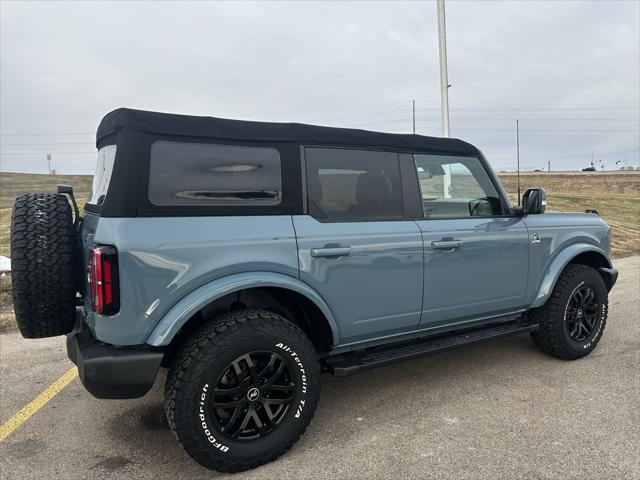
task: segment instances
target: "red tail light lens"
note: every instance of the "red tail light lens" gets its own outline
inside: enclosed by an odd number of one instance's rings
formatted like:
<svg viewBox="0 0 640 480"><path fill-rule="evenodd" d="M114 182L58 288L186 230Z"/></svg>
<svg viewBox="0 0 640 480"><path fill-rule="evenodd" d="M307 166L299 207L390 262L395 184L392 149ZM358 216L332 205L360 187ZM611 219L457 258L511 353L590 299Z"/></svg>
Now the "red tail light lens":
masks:
<svg viewBox="0 0 640 480"><path fill-rule="evenodd" d="M88 273L88 281L91 293L91 301L92 309L97 313L108 315L117 313L119 309L119 294L118 275L117 252L113 247L105 246L101 246L89 250Z"/></svg>

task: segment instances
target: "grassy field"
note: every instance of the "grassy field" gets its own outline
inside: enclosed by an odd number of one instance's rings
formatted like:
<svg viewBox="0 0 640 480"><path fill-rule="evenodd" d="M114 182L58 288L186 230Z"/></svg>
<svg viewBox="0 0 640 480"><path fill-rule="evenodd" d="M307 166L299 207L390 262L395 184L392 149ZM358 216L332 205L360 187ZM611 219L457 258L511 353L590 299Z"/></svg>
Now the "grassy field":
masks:
<svg viewBox="0 0 640 480"><path fill-rule="evenodd" d="M522 174L520 180L521 192L533 187L544 187L548 195L548 211L574 211L581 212L587 209L596 209L613 229L612 256L617 257L640 254L640 173L617 174L593 172L572 174L548 173ZM88 196L91 184L91 176L55 176L30 174L0 173L0 255L9 256L9 232L12 203L15 197L28 192L53 192L58 184L68 184L73 186L80 207ZM10 277L0 278L0 333L15 328L10 296ZM516 174L498 174L511 198L512 202L516 204L517 180Z"/></svg>

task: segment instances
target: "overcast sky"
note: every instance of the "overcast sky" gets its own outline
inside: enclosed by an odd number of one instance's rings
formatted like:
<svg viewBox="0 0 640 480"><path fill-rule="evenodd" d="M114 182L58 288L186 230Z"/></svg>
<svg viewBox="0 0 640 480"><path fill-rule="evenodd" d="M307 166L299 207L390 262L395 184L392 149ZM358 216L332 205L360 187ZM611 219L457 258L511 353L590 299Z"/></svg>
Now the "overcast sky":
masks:
<svg viewBox="0 0 640 480"><path fill-rule="evenodd" d="M102 115L120 106L168 112L271 121L293 121L396 132L412 131L411 100L417 100L417 133L440 136L439 81L436 2L269 2L251 3L179 2L17 2L1 1L0 128L1 137L0 169L14 171L47 172L46 152L53 153L52 167L61 173L92 173L95 165L94 133ZM515 119L520 118L521 164L526 168L543 168L549 159L553 170L587 167L592 154L610 169L626 157L629 165L640 166L640 1L494 1L446 1L452 135L478 145L496 169L515 168Z"/></svg>

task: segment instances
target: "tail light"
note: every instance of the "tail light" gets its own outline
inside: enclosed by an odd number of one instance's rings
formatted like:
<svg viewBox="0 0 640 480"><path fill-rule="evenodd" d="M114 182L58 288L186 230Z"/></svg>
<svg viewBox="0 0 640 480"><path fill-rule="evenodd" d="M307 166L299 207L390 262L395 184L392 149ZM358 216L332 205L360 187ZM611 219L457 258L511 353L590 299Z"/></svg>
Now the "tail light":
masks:
<svg viewBox="0 0 640 480"><path fill-rule="evenodd" d="M119 309L119 293L117 252L113 247L105 246L101 246L89 250L88 273L88 281L90 288L92 309L97 313L107 315L117 313Z"/></svg>

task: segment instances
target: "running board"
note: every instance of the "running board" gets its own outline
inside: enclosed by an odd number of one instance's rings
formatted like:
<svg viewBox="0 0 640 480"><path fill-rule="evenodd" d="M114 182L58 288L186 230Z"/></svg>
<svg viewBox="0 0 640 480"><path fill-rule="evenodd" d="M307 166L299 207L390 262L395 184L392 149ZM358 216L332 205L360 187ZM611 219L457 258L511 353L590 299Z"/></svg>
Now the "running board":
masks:
<svg viewBox="0 0 640 480"><path fill-rule="evenodd" d="M534 330L538 325L521 320L487 326L479 329L458 331L445 335L441 335L400 343L332 356L325 359L327 370L335 376L348 376L365 369L386 365L398 361L418 357L428 353L437 352L461 346L485 341L502 336L521 332Z"/></svg>

